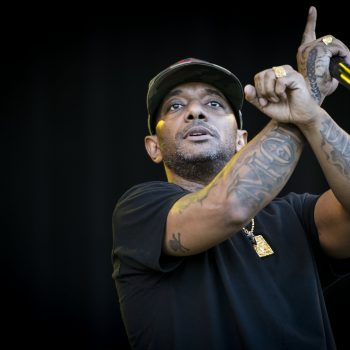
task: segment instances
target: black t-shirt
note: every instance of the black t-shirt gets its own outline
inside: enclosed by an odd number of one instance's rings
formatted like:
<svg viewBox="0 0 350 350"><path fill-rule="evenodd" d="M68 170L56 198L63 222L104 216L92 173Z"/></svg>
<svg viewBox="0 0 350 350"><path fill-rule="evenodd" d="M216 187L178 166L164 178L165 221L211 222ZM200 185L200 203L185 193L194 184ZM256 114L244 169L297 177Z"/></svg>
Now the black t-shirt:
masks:
<svg viewBox="0 0 350 350"><path fill-rule="evenodd" d="M220 244L202 253L186 257L173 257L162 255L162 244L168 212L174 203L189 192L174 184L157 181L140 184L130 189L118 201L113 216L113 277L116 282L122 316L132 349L188 350L225 349L288 349L309 350L336 349L325 306L316 263L315 251L319 261L323 256L320 249L313 214L317 195L291 193L284 197L275 199L256 216L254 234L262 234L274 251L273 255L261 258L256 254L249 239L243 232L239 232Z"/></svg>

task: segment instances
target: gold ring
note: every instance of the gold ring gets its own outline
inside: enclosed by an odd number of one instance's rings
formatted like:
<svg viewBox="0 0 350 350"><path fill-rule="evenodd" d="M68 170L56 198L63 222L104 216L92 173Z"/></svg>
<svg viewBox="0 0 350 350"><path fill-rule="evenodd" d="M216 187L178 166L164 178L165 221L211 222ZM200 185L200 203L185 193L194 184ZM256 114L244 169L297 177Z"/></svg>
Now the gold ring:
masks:
<svg viewBox="0 0 350 350"><path fill-rule="evenodd" d="M272 67L273 72L274 71L276 78L279 78L287 76L286 70L285 70L283 66L275 66L277 67Z"/></svg>
<svg viewBox="0 0 350 350"><path fill-rule="evenodd" d="M324 37L323 38L322 40L325 45L330 45L328 44L332 43L333 37L330 35L328 35Z"/></svg>

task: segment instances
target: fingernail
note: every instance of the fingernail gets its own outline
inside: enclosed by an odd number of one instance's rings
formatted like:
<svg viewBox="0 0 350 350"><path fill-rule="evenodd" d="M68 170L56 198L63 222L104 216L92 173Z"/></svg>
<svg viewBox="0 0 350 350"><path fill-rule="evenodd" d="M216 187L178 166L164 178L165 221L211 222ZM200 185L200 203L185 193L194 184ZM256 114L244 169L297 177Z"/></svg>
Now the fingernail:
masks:
<svg viewBox="0 0 350 350"><path fill-rule="evenodd" d="M267 103L266 99L262 98L257 99L259 100L259 104L263 107L264 107L268 104Z"/></svg>

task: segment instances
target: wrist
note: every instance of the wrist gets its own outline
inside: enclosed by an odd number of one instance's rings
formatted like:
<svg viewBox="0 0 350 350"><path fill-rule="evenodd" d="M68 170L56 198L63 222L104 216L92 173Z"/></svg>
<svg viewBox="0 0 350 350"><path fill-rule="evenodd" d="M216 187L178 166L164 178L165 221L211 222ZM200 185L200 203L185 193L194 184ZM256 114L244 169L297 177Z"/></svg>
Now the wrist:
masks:
<svg viewBox="0 0 350 350"><path fill-rule="evenodd" d="M278 126L278 127L288 131L288 132L293 134L302 144L304 144L306 140L299 126L295 124L289 123L284 123L280 122L276 123Z"/></svg>
<svg viewBox="0 0 350 350"><path fill-rule="evenodd" d="M318 113L313 117L311 118L306 122L300 123L296 123L296 125L304 135L306 137L310 134L314 133L319 131L322 123L326 120L330 119L330 117L326 111L321 108L320 108Z"/></svg>

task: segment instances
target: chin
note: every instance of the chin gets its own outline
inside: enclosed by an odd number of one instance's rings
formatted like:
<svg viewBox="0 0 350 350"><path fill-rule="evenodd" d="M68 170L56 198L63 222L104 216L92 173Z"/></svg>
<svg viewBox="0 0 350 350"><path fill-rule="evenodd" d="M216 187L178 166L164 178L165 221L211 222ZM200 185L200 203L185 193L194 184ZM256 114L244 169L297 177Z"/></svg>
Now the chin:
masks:
<svg viewBox="0 0 350 350"><path fill-rule="evenodd" d="M196 152L188 153L184 155L184 159L187 159L188 161L195 162L208 162L215 161L222 158L222 156L220 153L214 152L206 152L200 151L202 152Z"/></svg>

